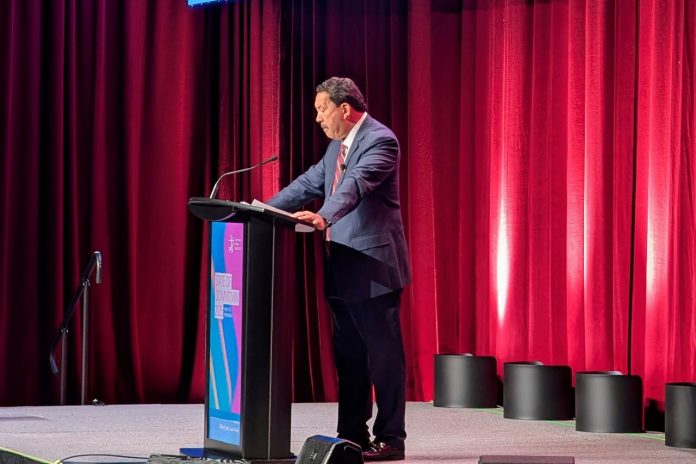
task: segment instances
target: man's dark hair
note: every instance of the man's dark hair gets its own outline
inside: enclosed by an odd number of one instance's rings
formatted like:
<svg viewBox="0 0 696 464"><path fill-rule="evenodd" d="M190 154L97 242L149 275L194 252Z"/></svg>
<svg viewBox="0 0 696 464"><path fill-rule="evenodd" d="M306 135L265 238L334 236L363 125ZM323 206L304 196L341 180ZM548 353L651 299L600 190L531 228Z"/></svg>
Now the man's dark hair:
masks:
<svg viewBox="0 0 696 464"><path fill-rule="evenodd" d="M344 103L349 103L357 112L363 112L367 110L367 106L363 95L352 79L343 77L331 77L316 87L316 93L327 92L331 100L337 105Z"/></svg>

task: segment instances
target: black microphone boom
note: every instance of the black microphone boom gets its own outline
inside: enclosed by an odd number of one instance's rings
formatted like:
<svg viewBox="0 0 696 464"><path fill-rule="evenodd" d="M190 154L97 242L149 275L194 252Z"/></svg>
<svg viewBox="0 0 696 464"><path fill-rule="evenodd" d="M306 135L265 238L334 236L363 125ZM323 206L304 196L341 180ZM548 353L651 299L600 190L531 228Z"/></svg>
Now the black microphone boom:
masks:
<svg viewBox="0 0 696 464"><path fill-rule="evenodd" d="M228 172L223 174L218 178L213 187L210 194L209 198L214 199L216 195L220 183L223 178L229 175L237 174L253 170L265 164L269 163L278 159L278 155L275 155L253 166L241 169Z"/></svg>

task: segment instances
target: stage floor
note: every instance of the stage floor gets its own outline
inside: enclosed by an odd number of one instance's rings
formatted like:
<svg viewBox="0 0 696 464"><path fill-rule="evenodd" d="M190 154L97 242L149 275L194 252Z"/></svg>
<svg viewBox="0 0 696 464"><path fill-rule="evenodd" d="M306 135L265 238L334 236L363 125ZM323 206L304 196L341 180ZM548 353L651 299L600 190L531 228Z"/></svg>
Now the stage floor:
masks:
<svg viewBox="0 0 696 464"><path fill-rule="evenodd" d="M632 434L602 434L575 432L574 421L524 421L503 419L502 409L456 409L434 408L431 403L407 403L407 419L406 464L427 461L440 461L452 463L477 463L480 455L558 455L573 456L578 464L679 463L696 462L696 450L669 448L664 445L664 433ZM73 455L104 453L148 457L152 454L178 454L180 447L201 447L203 439L203 405L115 405L108 406L22 407L0 408L0 447L50 462ZM291 448L296 455L308 437L317 434L334 436L337 407L335 403L302 403L293 405ZM123 459L84 457L69 462L127 462Z"/></svg>

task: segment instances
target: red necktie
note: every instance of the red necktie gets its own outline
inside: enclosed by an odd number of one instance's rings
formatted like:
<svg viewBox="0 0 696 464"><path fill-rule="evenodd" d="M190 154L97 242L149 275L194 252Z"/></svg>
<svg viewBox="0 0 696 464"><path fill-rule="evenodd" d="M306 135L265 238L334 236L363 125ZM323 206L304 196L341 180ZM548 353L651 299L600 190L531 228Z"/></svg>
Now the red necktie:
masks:
<svg viewBox="0 0 696 464"><path fill-rule="evenodd" d="M347 149L346 145L342 144L341 145L337 159L333 180L331 190L331 196L335 193L340 179L346 169L346 165L345 165L347 153ZM330 228L325 229L326 233L326 240L329 241L331 233L330 232Z"/></svg>
<svg viewBox="0 0 696 464"><path fill-rule="evenodd" d="M342 175L346 168L345 164L347 152L347 148L345 144L341 144L338 156L331 190L332 195L336 190L340 179Z"/></svg>

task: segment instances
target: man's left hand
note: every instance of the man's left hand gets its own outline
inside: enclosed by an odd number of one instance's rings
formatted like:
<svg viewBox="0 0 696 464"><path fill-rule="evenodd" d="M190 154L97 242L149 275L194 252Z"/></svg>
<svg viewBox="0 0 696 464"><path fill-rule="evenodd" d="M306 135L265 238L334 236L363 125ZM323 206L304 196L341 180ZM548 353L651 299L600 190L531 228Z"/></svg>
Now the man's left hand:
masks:
<svg viewBox="0 0 696 464"><path fill-rule="evenodd" d="M294 218L313 224L316 229L320 231L324 230L326 227L326 221L322 217L317 214L310 211L299 211L292 214Z"/></svg>

